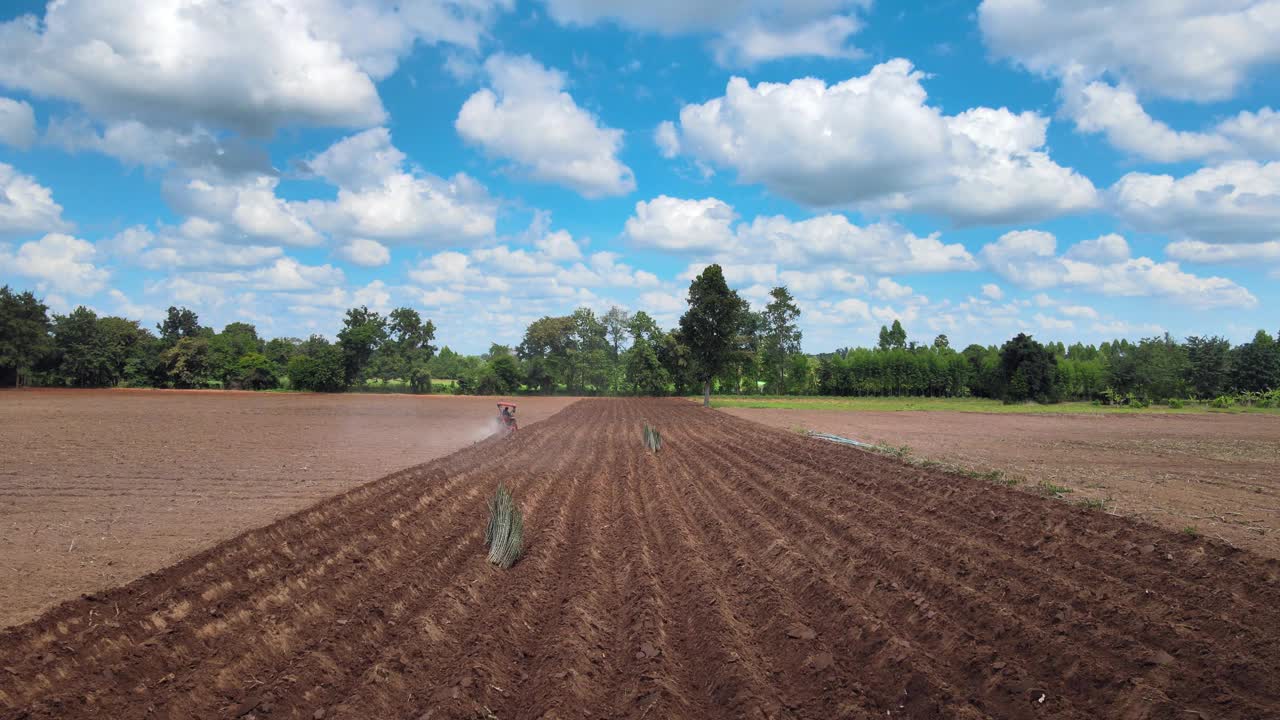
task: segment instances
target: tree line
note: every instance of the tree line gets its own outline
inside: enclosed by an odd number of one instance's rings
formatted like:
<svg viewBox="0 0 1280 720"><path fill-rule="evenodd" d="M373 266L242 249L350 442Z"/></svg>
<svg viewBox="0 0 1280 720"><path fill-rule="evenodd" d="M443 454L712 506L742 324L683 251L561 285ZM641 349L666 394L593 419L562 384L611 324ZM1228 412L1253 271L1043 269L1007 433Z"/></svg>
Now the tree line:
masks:
<svg viewBox="0 0 1280 720"><path fill-rule="evenodd" d="M435 324L407 306L382 314L362 306L347 310L334 343L324 337L264 339L250 323L233 322L219 331L202 325L192 310L173 306L153 331L130 319L99 315L81 306L65 315L52 314L33 293L0 288L0 383L76 387L277 388L333 392L356 388L475 394L534 393L676 395L723 393L746 394L985 397L1011 402L1077 400L1130 404L1274 391L1280 387L1280 340L1261 329L1250 342L1234 346L1226 338L1192 336L1181 342L1168 335L1090 344L1042 343L1023 333L1002 344L954 349L945 334L925 343L910 340L899 320L881 328L876 346L812 355L801 352L800 310L786 286L774 287L763 310L756 311L726 283L720 266L710 265L689 284L688 307L676 327L665 330L646 312L613 307L602 315L583 307L568 315L542 317L528 326L518 346L496 344L475 357L435 346Z"/></svg>

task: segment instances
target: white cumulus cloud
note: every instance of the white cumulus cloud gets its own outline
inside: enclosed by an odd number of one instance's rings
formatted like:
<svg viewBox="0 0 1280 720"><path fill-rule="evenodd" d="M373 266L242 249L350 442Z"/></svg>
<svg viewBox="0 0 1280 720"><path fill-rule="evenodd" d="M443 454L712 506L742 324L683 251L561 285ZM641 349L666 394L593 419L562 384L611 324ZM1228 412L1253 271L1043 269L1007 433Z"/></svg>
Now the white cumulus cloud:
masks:
<svg viewBox="0 0 1280 720"><path fill-rule="evenodd" d="M33 144L36 138L36 130L34 113L32 107L28 103L0 96L0 143L9 145L19 149L27 149Z"/></svg>
<svg viewBox="0 0 1280 720"><path fill-rule="evenodd" d="M39 184L35 179L18 171L13 166L0 162L0 238L36 232L70 229L71 225L62 218L63 207L53 200L52 190Z"/></svg>
<svg viewBox="0 0 1280 720"><path fill-rule="evenodd" d="M830 85L814 77L752 86L743 78L731 78L723 97L685 106L680 113L678 145L682 153L702 162L735 170L740 180L761 184L782 195L813 206L854 206L874 210L917 211L943 215L959 225L1037 220L1091 208L1096 204L1096 191L1087 178L1052 161L1043 149L1048 120L1033 113L978 107L950 117L928 104L920 73L907 60L897 59L875 66L868 74Z"/></svg>
<svg viewBox="0 0 1280 720"><path fill-rule="evenodd" d="M491 87L479 90L464 103L454 125L464 139L481 147L491 155L514 162L517 167L534 179L565 185L588 197L622 195L636 188L633 171L617 158L623 142L623 131L601 125L598 118L579 106L565 89L566 79L562 72L544 67L528 56L495 55L485 62L484 69Z"/></svg>
<svg viewBox="0 0 1280 720"><path fill-rule="evenodd" d="M90 242L61 233L49 233L38 240L22 243L13 255L7 256L0 251L0 264L23 276L36 280L38 289L42 291L50 290L73 295L91 295L105 288L109 277L109 272L95 264L98 254L94 245Z"/></svg>
<svg viewBox="0 0 1280 720"><path fill-rule="evenodd" d="M1162 297L1191 306L1253 308L1259 302L1247 289L1229 279L1221 277L1202 277L1183 271L1176 262L1158 262L1146 257L1119 257L1119 244L1104 237L1092 242L1084 252L1059 256L1055 236L1043 230L1010 231L982 248L981 255L989 268L1011 283L1030 289L1073 287L1105 296Z"/></svg>
<svg viewBox="0 0 1280 720"><path fill-rule="evenodd" d="M1264 163L1243 160L1203 168L1180 178L1136 172L1124 175L1110 190L1111 199L1119 216L1139 230L1170 233L1188 238L1220 243L1249 243L1273 240L1280 236L1280 167L1280 161Z"/></svg>
<svg viewBox="0 0 1280 720"><path fill-rule="evenodd" d="M1209 101L1229 98L1243 85L1252 71L1280 59L1280 3L1276 0L1137 0L1109 3L1068 0L983 0L978 10L978 23L987 44L999 55L1011 58L1032 71L1059 76L1075 72L1092 79L1108 74L1143 91L1182 100Z"/></svg>

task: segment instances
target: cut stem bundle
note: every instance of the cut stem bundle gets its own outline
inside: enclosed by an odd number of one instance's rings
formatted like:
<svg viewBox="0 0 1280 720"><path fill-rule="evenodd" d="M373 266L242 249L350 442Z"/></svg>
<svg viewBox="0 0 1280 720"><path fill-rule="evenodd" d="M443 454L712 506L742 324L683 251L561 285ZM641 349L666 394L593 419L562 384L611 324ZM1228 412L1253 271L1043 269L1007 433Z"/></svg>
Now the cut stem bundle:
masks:
<svg viewBox="0 0 1280 720"><path fill-rule="evenodd" d="M501 568L510 568L522 555L523 525L523 517L509 490L499 483L496 494L489 502L489 518L485 533L485 542L489 549L488 560Z"/></svg>

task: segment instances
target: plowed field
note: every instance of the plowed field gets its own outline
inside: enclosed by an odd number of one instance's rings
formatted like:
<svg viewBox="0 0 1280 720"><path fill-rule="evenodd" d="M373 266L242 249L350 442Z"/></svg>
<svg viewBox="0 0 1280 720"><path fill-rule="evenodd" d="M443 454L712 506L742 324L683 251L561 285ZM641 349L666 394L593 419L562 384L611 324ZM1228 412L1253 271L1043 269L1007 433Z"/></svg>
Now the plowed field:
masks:
<svg viewBox="0 0 1280 720"><path fill-rule="evenodd" d="M1280 563L1248 552L967 478L921 469L673 401L584 400L506 441L494 439L370 483L122 587L69 603L0 636L0 718L566 718L780 718L1263 718L1280 716ZM499 479L510 483L525 512L526 556L511 570L494 570L483 558L484 503ZM666 446L655 456L640 444L644 421L660 427Z"/></svg>

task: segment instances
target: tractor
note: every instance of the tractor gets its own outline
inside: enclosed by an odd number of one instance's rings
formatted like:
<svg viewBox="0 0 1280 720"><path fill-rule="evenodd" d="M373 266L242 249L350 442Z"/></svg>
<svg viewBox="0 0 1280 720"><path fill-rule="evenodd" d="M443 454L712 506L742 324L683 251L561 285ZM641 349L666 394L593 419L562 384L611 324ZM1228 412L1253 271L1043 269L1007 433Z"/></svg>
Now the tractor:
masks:
<svg viewBox="0 0 1280 720"><path fill-rule="evenodd" d="M516 418L516 404L508 402L498 402L497 405L499 412L498 419L501 432L505 435L510 435L518 430L518 426Z"/></svg>

